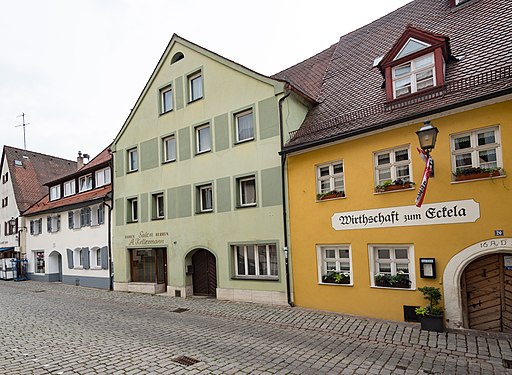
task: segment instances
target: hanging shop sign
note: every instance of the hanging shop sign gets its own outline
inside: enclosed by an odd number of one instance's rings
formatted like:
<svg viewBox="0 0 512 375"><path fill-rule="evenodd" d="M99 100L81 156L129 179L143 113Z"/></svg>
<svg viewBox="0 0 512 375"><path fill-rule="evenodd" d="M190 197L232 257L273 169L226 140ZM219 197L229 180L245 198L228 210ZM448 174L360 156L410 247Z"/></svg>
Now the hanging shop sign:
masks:
<svg viewBox="0 0 512 375"><path fill-rule="evenodd" d="M414 206L416 205L347 212L335 213L332 217L332 227L336 230L352 230L357 229L380 228L426 225L466 223L474 222L480 218L480 213L479 204L473 200L460 200L458 201L442 202L422 205L421 207Z"/></svg>

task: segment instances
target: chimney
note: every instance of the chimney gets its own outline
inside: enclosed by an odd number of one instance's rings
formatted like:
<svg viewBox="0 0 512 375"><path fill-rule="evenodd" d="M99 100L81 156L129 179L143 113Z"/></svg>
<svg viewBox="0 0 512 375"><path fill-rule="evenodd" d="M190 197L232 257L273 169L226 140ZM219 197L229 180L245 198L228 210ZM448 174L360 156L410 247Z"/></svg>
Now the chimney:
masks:
<svg viewBox="0 0 512 375"><path fill-rule="evenodd" d="M77 164L77 170L81 169L84 165L83 159L84 159L82 155L81 151L78 151Z"/></svg>

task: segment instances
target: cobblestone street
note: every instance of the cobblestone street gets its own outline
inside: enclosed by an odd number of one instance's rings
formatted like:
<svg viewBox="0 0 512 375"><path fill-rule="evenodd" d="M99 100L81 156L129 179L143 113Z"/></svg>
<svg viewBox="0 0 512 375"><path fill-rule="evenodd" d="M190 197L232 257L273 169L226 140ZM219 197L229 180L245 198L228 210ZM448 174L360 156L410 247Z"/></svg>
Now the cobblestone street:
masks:
<svg viewBox="0 0 512 375"><path fill-rule="evenodd" d="M211 299L187 299L96 290L54 283L24 282L18 283L3 281L0 285L1 347L0 374L257 374L500 374L511 373L505 360L512 360L511 337L498 335L423 332L414 324L396 323L294 308L219 301ZM182 356L189 357L182 364L175 361Z"/></svg>

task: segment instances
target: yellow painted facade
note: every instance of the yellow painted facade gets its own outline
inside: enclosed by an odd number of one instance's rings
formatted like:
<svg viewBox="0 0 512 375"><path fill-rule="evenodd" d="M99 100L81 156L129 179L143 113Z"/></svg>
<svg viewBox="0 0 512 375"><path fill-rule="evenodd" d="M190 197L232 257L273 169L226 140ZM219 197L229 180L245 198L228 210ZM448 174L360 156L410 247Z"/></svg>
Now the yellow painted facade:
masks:
<svg viewBox="0 0 512 375"><path fill-rule="evenodd" d="M505 172L512 168L512 100L474 108L466 108L456 113L447 113L367 135L294 153L288 156L291 250L295 302L297 306L400 321L404 320L404 305L417 306L426 304L417 288L428 285L441 288L448 326L462 327L464 314L460 293L460 273L464 267L461 259L491 252L512 253L512 180L506 173L498 177L454 183L452 174L451 135L498 125L503 168ZM413 206L425 165L416 151L418 144L417 131L426 119L439 129L437 143L432 153L435 164L435 175L429 182L424 205L435 203L474 199L479 205L480 217L476 222L449 224L406 226L368 229L334 230L331 221L333 214L337 213L405 206ZM411 245L413 257L411 274L413 279L411 289L388 288L373 286L370 274L374 263L370 260L369 247L376 245ZM412 179L416 184L413 189L375 194L374 153L398 146L409 146L412 169ZM334 244L350 246L352 285L322 284L317 246ZM343 160L346 197L322 201L317 201L317 165ZM435 279L420 278L419 258L435 258L437 275ZM449 291L444 279L445 275L453 275ZM495 236L495 230L503 230L503 236Z"/></svg>

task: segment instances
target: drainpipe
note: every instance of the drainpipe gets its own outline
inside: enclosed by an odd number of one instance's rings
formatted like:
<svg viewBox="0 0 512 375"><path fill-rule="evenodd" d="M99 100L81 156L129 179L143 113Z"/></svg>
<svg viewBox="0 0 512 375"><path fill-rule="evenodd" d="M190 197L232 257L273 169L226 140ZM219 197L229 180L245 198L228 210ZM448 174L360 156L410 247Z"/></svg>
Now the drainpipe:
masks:
<svg viewBox="0 0 512 375"><path fill-rule="evenodd" d="M285 261L286 285L287 297L287 301L290 307L294 307L295 306L292 300L290 280L289 261L288 235L287 224L286 188L286 171L285 167L286 163L286 153L280 152L281 160L281 183L282 187L281 191L282 197L283 230L284 240L284 248L283 246ZM288 91L278 102L280 135L280 146L282 152L284 145L284 142L282 105L284 101L290 94Z"/></svg>
<svg viewBox="0 0 512 375"><path fill-rule="evenodd" d="M107 241L108 249L108 256L109 264L108 262L109 267L108 272L109 270L109 290L113 292L113 274L112 269L113 271L112 250L112 222L111 224L112 217L112 213L114 202L114 177L113 154L110 148L108 149L110 156L109 164L111 176L111 188L112 186L111 195L111 206L106 201L108 197L104 197L103 203L108 209L108 243Z"/></svg>

